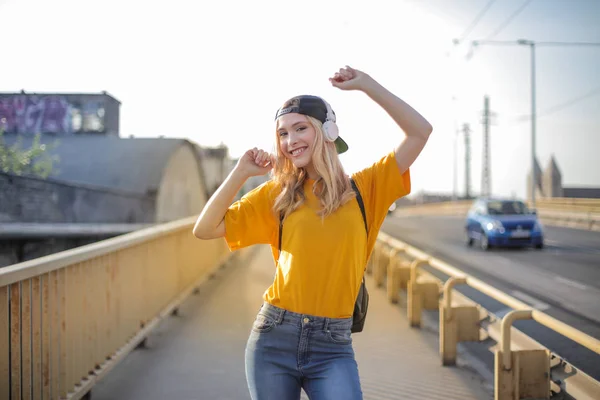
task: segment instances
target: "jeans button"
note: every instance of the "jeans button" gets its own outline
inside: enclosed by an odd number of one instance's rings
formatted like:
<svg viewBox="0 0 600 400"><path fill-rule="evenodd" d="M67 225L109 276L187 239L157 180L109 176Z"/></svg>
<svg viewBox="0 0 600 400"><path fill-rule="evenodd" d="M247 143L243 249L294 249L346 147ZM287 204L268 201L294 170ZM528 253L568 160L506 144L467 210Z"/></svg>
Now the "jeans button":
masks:
<svg viewBox="0 0 600 400"><path fill-rule="evenodd" d="M309 321L309 319L305 317L303 321L306 325Z"/></svg>

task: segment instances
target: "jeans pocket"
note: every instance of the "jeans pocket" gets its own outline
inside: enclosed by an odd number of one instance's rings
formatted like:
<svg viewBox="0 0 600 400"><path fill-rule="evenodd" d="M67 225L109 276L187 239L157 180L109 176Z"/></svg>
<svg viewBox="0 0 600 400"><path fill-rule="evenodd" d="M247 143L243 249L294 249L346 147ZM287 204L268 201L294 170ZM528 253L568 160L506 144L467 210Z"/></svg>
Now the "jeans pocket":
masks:
<svg viewBox="0 0 600 400"><path fill-rule="evenodd" d="M255 332L260 333L264 333L268 332L273 329L275 325L275 321L273 319L262 314L258 314L253 324L252 329Z"/></svg>
<svg viewBox="0 0 600 400"><path fill-rule="evenodd" d="M329 340L333 343L338 344L342 344L347 345L352 343L351 333L350 329L345 329L343 330L327 330L327 336Z"/></svg>

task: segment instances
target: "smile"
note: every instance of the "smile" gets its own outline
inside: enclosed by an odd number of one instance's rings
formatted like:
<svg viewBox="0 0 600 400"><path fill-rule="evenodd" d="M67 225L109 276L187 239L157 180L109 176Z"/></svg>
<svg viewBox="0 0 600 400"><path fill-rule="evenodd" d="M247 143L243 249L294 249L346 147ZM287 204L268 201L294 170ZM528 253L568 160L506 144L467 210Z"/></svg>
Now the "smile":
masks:
<svg viewBox="0 0 600 400"><path fill-rule="evenodd" d="M298 156L304 152L307 147L301 147L303 148L299 148L292 151L289 153L293 156Z"/></svg>

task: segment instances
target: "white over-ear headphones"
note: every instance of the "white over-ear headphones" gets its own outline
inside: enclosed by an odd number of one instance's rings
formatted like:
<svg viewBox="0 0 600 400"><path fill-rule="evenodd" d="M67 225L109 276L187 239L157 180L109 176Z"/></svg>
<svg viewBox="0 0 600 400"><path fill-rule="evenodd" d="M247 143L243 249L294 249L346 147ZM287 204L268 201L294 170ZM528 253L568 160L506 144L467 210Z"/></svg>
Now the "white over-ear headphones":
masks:
<svg viewBox="0 0 600 400"><path fill-rule="evenodd" d="M327 113L326 120L323 124L323 128L325 135L325 139L330 142L334 142L338 138L339 134L339 130L336 122L336 118L331 107L329 103L322 99L326 107Z"/></svg>

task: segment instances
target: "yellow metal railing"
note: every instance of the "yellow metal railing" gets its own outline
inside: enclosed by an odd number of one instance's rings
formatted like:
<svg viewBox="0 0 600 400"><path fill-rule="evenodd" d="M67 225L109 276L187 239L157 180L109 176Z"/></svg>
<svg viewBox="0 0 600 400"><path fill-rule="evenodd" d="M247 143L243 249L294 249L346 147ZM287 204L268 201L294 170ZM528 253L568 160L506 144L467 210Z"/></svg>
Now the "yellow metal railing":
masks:
<svg viewBox="0 0 600 400"><path fill-rule="evenodd" d="M380 233L367 270L372 275L377 286L382 286L387 279L388 300L397 303L400 289L406 288L408 320L411 326L420 327L422 310L439 310L440 320L440 353L443 366L456 364L456 349L459 342L481 340L484 334L501 344L495 351L495 396L497 400L528 398L550 398L551 392L565 392L578 399L600 399L600 383L579 370L512 326L512 322L517 319L531 319L600 355L600 341L538 310L532 310L530 306L471 276L451 265L384 233ZM513 309L501 320L468 298L453 290L456 284L467 285ZM443 285L440 280L422 269L426 264L450 277ZM560 383L552 379L551 368L558 375L565 371L560 378ZM487 321L487 331L483 330L483 321Z"/></svg>
<svg viewBox="0 0 600 400"><path fill-rule="evenodd" d="M546 210L569 211L585 213L600 213L600 199L570 198L542 198L536 200L536 207Z"/></svg>
<svg viewBox="0 0 600 400"><path fill-rule="evenodd" d="M223 240L199 241L190 233L195 219L189 218L138 231L125 235L0 269L0 399L77 399L86 395L92 386L145 338L161 319L173 311L211 272L225 261L230 255Z"/></svg>
<svg viewBox="0 0 600 400"><path fill-rule="evenodd" d="M539 216L543 223L574 228L600 231L600 199L549 198L536 200L536 209ZM397 215L465 215L473 203L473 201L454 201L434 203L427 203L418 205L401 207L396 209Z"/></svg>

